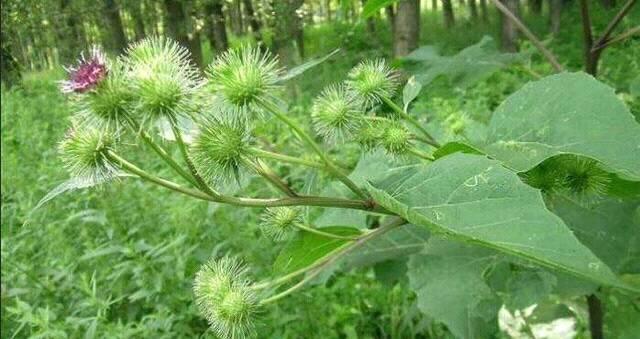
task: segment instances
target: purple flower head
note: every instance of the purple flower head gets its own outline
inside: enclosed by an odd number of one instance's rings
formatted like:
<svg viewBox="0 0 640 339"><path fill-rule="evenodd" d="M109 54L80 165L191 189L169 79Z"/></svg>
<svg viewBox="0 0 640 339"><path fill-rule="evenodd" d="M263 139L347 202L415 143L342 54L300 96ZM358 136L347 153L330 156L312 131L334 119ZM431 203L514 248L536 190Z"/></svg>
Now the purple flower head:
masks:
<svg viewBox="0 0 640 339"><path fill-rule="evenodd" d="M69 79L67 80L61 81L61 90L65 93L83 93L94 88L97 84L105 78L108 72L105 55L98 47L94 46L91 51L91 54L89 58L85 58L83 53L76 66L67 68L66 69L69 75Z"/></svg>

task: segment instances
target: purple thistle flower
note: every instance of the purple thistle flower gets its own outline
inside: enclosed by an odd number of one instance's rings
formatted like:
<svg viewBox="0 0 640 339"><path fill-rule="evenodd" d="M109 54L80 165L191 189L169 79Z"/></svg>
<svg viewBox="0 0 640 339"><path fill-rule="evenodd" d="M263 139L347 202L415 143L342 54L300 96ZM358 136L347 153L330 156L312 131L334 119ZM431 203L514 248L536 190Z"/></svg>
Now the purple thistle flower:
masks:
<svg viewBox="0 0 640 339"><path fill-rule="evenodd" d="M108 72L105 55L98 47L94 46L91 51L91 54L89 58L85 58L84 54L81 54L81 58L78 60L78 64L74 67L65 68L69 75L69 79L60 82L62 93L83 93L94 88L97 84L105 78Z"/></svg>

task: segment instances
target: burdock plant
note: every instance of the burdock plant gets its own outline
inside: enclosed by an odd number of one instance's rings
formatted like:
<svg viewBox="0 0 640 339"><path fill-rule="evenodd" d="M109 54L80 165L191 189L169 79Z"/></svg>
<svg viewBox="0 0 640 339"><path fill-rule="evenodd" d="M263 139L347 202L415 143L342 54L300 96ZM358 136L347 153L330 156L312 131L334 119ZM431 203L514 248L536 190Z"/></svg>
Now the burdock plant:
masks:
<svg viewBox="0 0 640 339"><path fill-rule="evenodd" d="M74 126L60 144L61 158L72 177L109 179L123 172L180 194L208 202L265 209L259 225L269 240L288 241L279 257L280 275L253 282L246 267L230 257L213 258L195 275L194 290L197 305L215 333L222 338L254 337L260 309L303 288L307 283L337 263L377 262L427 249L426 253L413 256L406 268L422 309L426 291L430 299L435 280L441 287L466 289L436 296L452 307L483 304L482 310L491 308L502 293L494 293L485 278L500 269L529 272L536 263L542 278L557 271L611 287L636 291L617 280L605 264L576 239L569 227L548 209L563 212L567 207L550 198L560 196L577 205L588 196L598 196L596 203L618 193L620 199L634 196L632 190L619 189L623 183L640 178L637 133L626 133L633 147L615 154L631 156L612 162L613 138L598 141L595 152L566 124L554 132L548 122L569 111L573 118L588 107L572 108L526 97L537 89L526 88L494 114L486 141L458 140L442 145L431 135L435 128L410 111L411 95L403 95L403 106L396 103L401 77L382 60L364 61L347 73L345 82L326 87L300 117L294 117L281 90L282 82L300 73L300 69L287 75L274 55L249 46L231 50L217 57L202 76L190 61L188 51L170 39L155 37L133 44L123 56L110 60L96 47L69 70L69 78L60 85L73 102ZM117 146L123 139L127 148L147 147L178 175L174 181L126 158ZM594 98L615 110L617 99L592 80L565 74L545 80L559 92L577 82L595 90L583 100ZM289 155L290 146L274 144L269 136L255 134L264 120L283 124L304 148L301 154ZM232 185L245 175L270 185L272 196L246 197L240 188L237 194L223 193L222 186ZM499 119L512 119L519 124L556 107L563 110L548 118L534 120L545 125L525 130L510 129ZM364 154L354 173L354 166L340 157L343 150L323 144L320 139ZM326 185L296 185L296 173L319 172ZM168 124L170 137L160 144L156 127L162 122ZM463 283L454 281L459 272L449 265L468 265L469 260L476 263L463 269ZM635 126L623 113L608 120L627 119L615 126ZM429 228L430 235L415 233L415 227ZM478 295L480 299L461 302L458 298ZM415 82L405 86L405 94L415 90ZM529 116L511 118L531 107ZM554 203L546 206L539 189ZM468 321L474 323L492 317L483 315ZM333 209L331 214L320 214L317 208ZM358 210L357 214L340 214L340 210ZM456 322L435 317L455 328ZM362 216L362 224L349 225ZM435 135L453 135L443 130ZM185 128L185 120L196 128ZM466 244L452 247L456 240ZM468 316L469 308L459 313Z"/></svg>

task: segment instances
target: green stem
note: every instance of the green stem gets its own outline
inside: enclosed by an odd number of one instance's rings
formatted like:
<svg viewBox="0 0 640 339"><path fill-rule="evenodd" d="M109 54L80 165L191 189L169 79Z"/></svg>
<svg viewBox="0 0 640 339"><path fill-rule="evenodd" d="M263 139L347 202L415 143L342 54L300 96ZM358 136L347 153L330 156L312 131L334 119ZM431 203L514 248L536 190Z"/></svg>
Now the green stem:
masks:
<svg viewBox="0 0 640 339"><path fill-rule="evenodd" d="M190 157L185 143L176 121L172 118L170 121L171 128L181 153L187 166L196 182L196 187L198 187L207 193L211 195L218 195L206 182L198 172L193 163Z"/></svg>
<svg viewBox="0 0 640 339"><path fill-rule="evenodd" d="M173 182L153 175L143 170L122 158L110 150L107 154L110 160L120 165L122 169L138 176L143 179L180 193L203 200L245 207L271 207L294 206L307 206L328 207L363 210L377 213L388 214L393 214L383 208L378 206L372 206L369 201L345 199L339 198L333 198L317 196L303 196L280 198L261 199L253 198L243 198L220 195L210 195L201 191L183 187Z"/></svg>
<svg viewBox="0 0 640 339"><path fill-rule="evenodd" d="M431 156L425 153L420 151L413 147L411 147L408 149L409 153L410 153L420 158L430 161L435 161L435 159Z"/></svg>
<svg viewBox="0 0 640 339"><path fill-rule="evenodd" d="M425 141L429 144L439 149L440 144L435 140L427 130L423 128L419 122L408 114L400 107L396 104L390 99L386 97L382 97L382 100L389 106L402 118L411 124L419 130L423 134L426 139Z"/></svg>
<svg viewBox="0 0 640 339"><path fill-rule="evenodd" d="M150 147L168 164L181 176L190 183L195 186L198 187L197 183L190 174L183 169L162 147L155 143L149 135L145 131L141 129L140 125L134 120L130 118L127 120L134 133L138 133L144 142Z"/></svg>
<svg viewBox="0 0 640 339"><path fill-rule="evenodd" d="M263 163L255 163L247 158L242 158L242 160L246 165L254 170L258 174L268 181L276 188L289 196L293 197L298 196L284 180L283 180L272 170ZM257 161L261 161L258 158Z"/></svg>
<svg viewBox="0 0 640 339"><path fill-rule="evenodd" d="M289 156L256 148L251 148L249 151L254 155L260 158L276 160L289 163L298 164L309 167L313 168L322 169L326 169L325 165L317 162L311 161L296 157Z"/></svg>
<svg viewBox="0 0 640 339"><path fill-rule="evenodd" d="M309 134L308 134L293 121L290 119L273 104L261 101L261 105L267 110L269 111L288 126L294 130L297 135L307 143L322 160L326 165L326 170L328 171L356 194L365 200L368 199L367 194L344 174L324 152Z"/></svg>
<svg viewBox="0 0 640 339"><path fill-rule="evenodd" d="M360 237L356 236L342 236L322 231L319 229L301 224L297 223L293 225L300 229L300 230L326 237L335 239L353 241L358 239Z"/></svg>
<svg viewBox="0 0 640 339"><path fill-rule="evenodd" d="M407 222L403 219L399 218L395 218L393 221L370 232L362 236L321 260L305 269L294 272L296 275L291 274L286 276L290 279L300 274L310 271L302 280L290 288L269 298L263 299L259 304L264 305L274 302L287 296L299 289L322 272L324 268L328 267L347 254L373 239L384 234L389 231ZM277 281L286 282L280 279Z"/></svg>

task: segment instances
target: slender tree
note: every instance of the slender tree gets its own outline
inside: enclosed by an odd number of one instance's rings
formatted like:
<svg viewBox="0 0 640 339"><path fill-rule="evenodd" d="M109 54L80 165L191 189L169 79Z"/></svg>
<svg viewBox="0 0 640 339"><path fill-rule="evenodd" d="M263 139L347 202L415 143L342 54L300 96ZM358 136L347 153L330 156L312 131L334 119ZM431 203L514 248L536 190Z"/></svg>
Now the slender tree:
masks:
<svg viewBox="0 0 640 339"><path fill-rule="evenodd" d="M277 52L281 60L285 65L295 63L296 54L301 58L304 54L302 19L298 16L297 11L303 4L303 0L274 0L271 4L274 15L271 19L271 24L274 30L273 47Z"/></svg>
<svg viewBox="0 0 640 339"><path fill-rule="evenodd" d="M417 47L419 36L419 23L420 19L419 14L419 0L400 0L398 3L396 17L394 21L394 28L393 51L395 57L401 57L406 55Z"/></svg>
<svg viewBox="0 0 640 339"><path fill-rule="evenodd" d="M530 12L537 15L540 15L542 11L542 0L529 0L528 3Z"/></svg>
<svg viewBox="0 0 640 339"><path fill-rule="evenodd" d="M166 18L165 27L168 35L174 38L180 44L188 48L192 55L192 57L197 66L202 67L202 58L200 42L200 35L193 29L195 28L192 22L191 16L186 14L191 14L193 2L189 1L184 2L179 0L164 0L164 4L166 11ZM186 9L184 5L188 6Z"/></svg>
<svg viewBox="0 0 640 339"><path fill-rule="evenodd" d="M242 9L240 0L233 0L227 2L227 12L232 32L237 36L240 36L244 34L244 24L242 14Z"/></svg>
<svg viewBox="0 0 640 339"><path fill-rule="evenodd" d="M560 29L561 17L562 10L563 6L563 0L549 0L549 24L550 30L553 35L557 35Z"/></svg>
<svg viewBox="0 0 640 339"><path fill-rule="evenodd" d="M243 3L246 14L247 19L252 32L257 42L261 42L261 24L257 16L252 3L252 0L243 0Z"/></svg>
<svg viewBox="0 0 640 339"><path fill-rule="evenodd" d="M451 0L442 0L443 5L443 9L444 21L445 27L449 28L455 25L455 20L452 3Z"/></svg>
<svg viewBox="0 0 640 339"><path fill-rule="evenodd" d="M513 21L509 19L505 14L501 14L501 32L502 50L510 52L516 52L518 49L517 41L518 35L518 31L516 26ZM500 2L504 4L507 9L517 17L519 17L519 7L518 0L500 0Z"/></svg>
<svg viewBox="0 0 640 339"><path fill-rule="evenodd" d="M478 18L478 12L476 0L468 0L468 5L470 13L472 20L477 20Z"/></svg>
<svg viewBox="0 0 640 339"><path fill-rule="evenodd" d="M431 3L431 7L433 11L434 9L434 11L438 9L438 0L432 0Z"/></svg>
<svg viewBox="0 0 640 339"><path fill-rule="evenodd" d="M480 10L482 21L487 22L489 21L489 18L487 4L487 0L480 0Z"/></svg>
<svg viewBox="0 0 640 339"><path fill-rule="evenodd" d="M70 0L61 0L59 4L59 14L62 18L62 25L60 25L56 31L57 35L57 41L59 61L62 63L68 63L74 59L79 49L83 49L85 46L81 45L82 38L80 37L79 28L80 24L77 20L77 16L74 14L74 10L71 6L72 4ZM36 38L41 35L41 32L33 31L34 40L32 41L35 43L40 39ZM59 16L57 20L51 20L54 22L60 20ZM31 28L35 28L34 24ZM44 50L41 47L40 50Z"/></svg>
<svg viewBox="0 0 640 339"><path fill-rule="evenodd" d="M375 24L374 17L372 16L368 18L367 17L366 22L367 32L372 35L375 34ZM367 0L361 0L361 1L363 8L365 4L366 4Z"/></svg>
<svg viewBox="0 0 640 339"><path fill-rule="evenodd" d="M120 9L118 5L115 0L103 0L104 9L105 15L113 44L114 49L119 53L123 52L125 50L128 43L124 30L120 14Z"/></svg>
<svg viewBox="0 0 640 339"><path fill-rule="evenodd" d="M602 5L606 8L609 9L614 8L616 5L616 0L601 0Z"/></svg>
<svg viewBox="0 0 640 339"><path fill-rule="evenodd" d="M212 42L215 50L219 53L224 52L228 47L228 39L226 29L226 23L222 4L222 0L208 0L205 4L205 12L207 20L211 33L209 38Z"/></svg>
<svg viewBox="0 0 640 339"><path fill-rule="evenodd" d="M145 31L145 27L144 20L142 13L142 7L145 2L139 1L129 1L127 8L131 16L133 22L134 34L136 40L140 40L146 35Z"/></svg>
<svg viewBox="0 0 640 339"><path fill-rule="evenodd" d="M392 4L385 7L385 14L392 32L392 36L395 36L395 15L396 15L394 6Z"/></svg>

